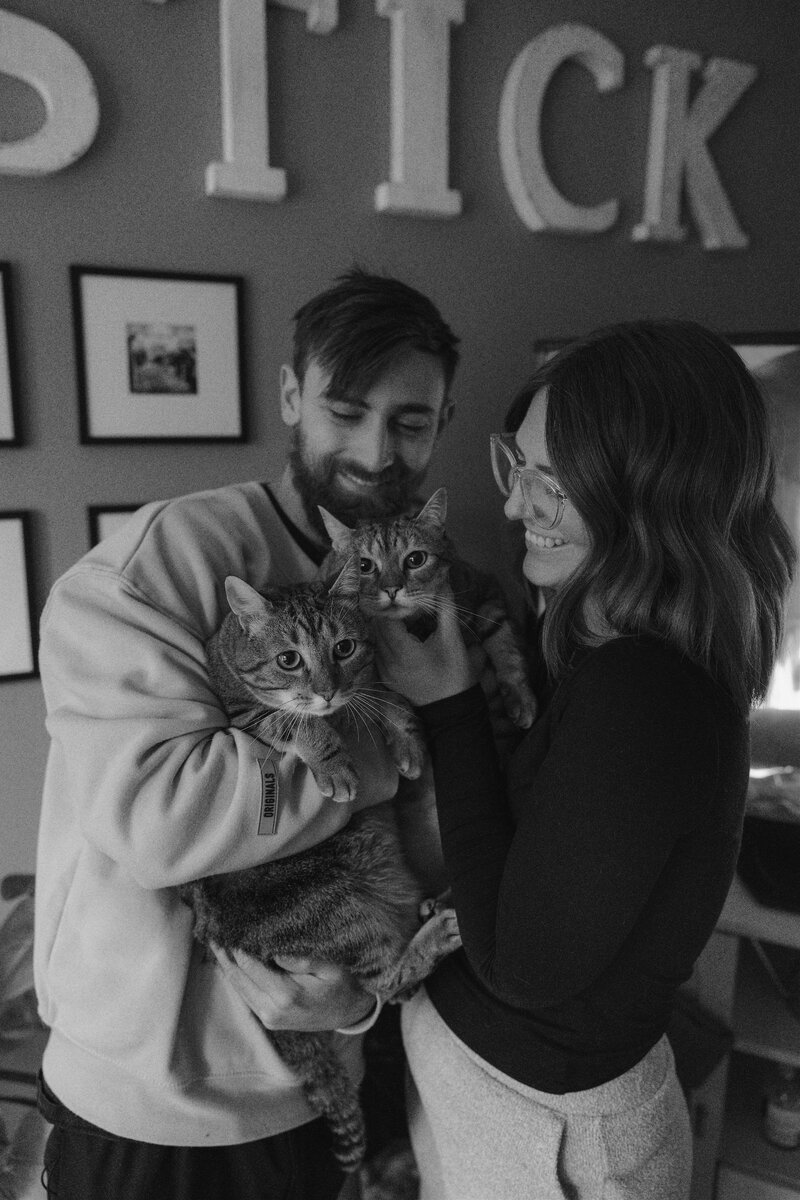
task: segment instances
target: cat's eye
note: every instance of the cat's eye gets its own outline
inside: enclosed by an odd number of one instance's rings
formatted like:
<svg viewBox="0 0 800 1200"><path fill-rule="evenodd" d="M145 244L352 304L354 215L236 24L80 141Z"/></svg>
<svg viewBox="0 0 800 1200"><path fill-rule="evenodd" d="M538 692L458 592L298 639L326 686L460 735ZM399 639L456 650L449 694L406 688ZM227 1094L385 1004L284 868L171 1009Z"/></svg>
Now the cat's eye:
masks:
<svg viewBox="0 0 800 1200"><path fill-rule="evenodd" d="M284 670L291 671L296 671L303 663L302 657L297 651L291 650L279 653L276 657L277 664Z"/></svg>
<svg viewBox="0 0 800 1200"><path fill-rule="evenodd" d="M355 639L351 638L347 638L339 641L334 645L334 656L338 659L346 659L352 656L356 649L357 644Z"/></svg>
<svg viewBox="0 0 800 1200"><path fill-rule="evenodd" d="M374 563L369 557L362 557L359 562L360 572L361 575L368 575L374 570Z"/></svg>
<svg viewBox="0 0 800 1200"><path fill-rule="evenodd" d="M409 553L404 560L404 567L413 570L417 569L424 565L428 558L427 552L420 550L416 550Z"/></svg>

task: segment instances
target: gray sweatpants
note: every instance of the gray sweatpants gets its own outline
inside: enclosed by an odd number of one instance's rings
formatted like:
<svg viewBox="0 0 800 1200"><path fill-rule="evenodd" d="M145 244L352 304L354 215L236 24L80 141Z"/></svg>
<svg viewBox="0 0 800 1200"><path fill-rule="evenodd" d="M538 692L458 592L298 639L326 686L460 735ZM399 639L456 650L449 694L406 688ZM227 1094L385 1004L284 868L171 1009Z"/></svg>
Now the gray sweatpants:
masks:
<svg viewBox="0 0 800 1200"><path fill-rule="evenodd" d="M665 1037L636 1066L618 1078L588 1090L555 1096L520 1084L475 1055L444 1024L423 989L403 1007L402 1030L410 1071L408 1104L411 1138L421 1177L420 1200L687 1200L690 1188L692 1146L687 1106L676 1076L671 1048Z"/></svg>

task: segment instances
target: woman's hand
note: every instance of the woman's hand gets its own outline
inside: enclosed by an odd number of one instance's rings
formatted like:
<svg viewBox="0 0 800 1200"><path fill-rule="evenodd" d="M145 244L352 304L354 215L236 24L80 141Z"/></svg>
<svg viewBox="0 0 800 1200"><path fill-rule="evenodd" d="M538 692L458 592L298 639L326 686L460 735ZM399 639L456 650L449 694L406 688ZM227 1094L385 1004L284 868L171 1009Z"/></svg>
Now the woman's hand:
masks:
<svg viewBox="0 0 800 1200"><path fill-rule="evenodd" d="M334 964L286 956L277 958L275 968L267 967L256 959L240 951L234 951L232 956L213 943L211 947L225 977L262 1024L268 1029L316 1031L338 1029L356 1024L375 1007L375 999L356 984L350 973Z"/></svg>
<svg viewBox="0 0 800 1200"><path fill-rule="evenodd" d="M414 705L421 705L461 692L474 684L477 678L461 634L454 604L446 604L439 611L437 628L423 642L410 634L401 620L388 619L375 621L378 669L380 677L385 685L403 695Z"/></svg>

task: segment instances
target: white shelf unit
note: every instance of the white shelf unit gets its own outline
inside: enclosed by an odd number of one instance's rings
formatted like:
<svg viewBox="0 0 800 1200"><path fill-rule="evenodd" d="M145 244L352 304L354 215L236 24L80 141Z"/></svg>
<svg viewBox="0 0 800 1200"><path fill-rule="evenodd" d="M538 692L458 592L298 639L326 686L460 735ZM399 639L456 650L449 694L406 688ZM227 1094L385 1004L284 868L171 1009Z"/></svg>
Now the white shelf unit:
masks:
<svg viewBox="0 0 800 1200"><path fill-rule="evenodd" d="M771 1069L777 1061L800 1066L800 1020L782 1000L749 940L753 938L764 945L780 972L781 958L800 950L800 915L771 909L757 903L737 878L734 882L716 931L698 965L696 984L699 998L728 1023L735 1033L733 1051L692 1098L695 1133L695 1168L691 1200L800 1200L800 1150L782 1150L771 1146L761 1135L762 1104Z"/></svg>

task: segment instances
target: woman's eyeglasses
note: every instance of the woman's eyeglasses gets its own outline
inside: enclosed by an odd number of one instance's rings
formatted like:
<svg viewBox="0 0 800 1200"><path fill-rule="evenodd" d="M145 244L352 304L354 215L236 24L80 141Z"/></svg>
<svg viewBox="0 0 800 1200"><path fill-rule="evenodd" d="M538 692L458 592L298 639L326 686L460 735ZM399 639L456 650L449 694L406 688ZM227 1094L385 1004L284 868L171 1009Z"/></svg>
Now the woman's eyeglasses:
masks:
<svg viewBox="0 0 800 1200"><path fill-rule="evenodd" d="M517 446L514 434L490 434L491 460L495 479L502 494L508 498L518 482L528 515L543 529L554 529L561 521L567 496L551 479L536 468L526 467L524 457Z"/></svg>

